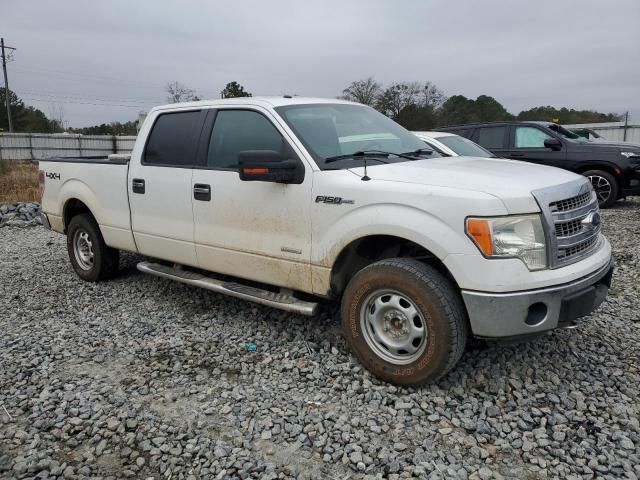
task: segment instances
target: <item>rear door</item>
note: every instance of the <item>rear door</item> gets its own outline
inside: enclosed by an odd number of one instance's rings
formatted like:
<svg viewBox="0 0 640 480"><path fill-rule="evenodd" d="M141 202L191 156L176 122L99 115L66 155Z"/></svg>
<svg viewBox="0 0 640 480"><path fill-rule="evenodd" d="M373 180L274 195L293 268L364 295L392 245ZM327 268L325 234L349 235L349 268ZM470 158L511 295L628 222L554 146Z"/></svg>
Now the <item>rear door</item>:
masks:
<svg viewBox="0 0 640 480"><path fill-rule="evenodd" d="M219 109L210 113L202 136L200 150L203 154L205 166L194 170L193 181L195 233L196 250L199 266L204 269L265 283L306 291L311 291L311 224L310 213L312 176L309 168L303 163L307 171L302 184L286 184L240 180L238 169L238 153L249 150L265 150L289 152L288 156L302 162L289 141L286 133L269 111L255 107Z"/></svg>
<svg viewBox="0 0 640 480"><path fill-rule="evenodd" d="M194 238L192 195L192 176L193 168L196 164L196 149L205 113L199 109L161 113L155 119L139 161L133 162L130 167L129 184L129 193L132 221L132 229L138 250L143 254L192 266L197 266Z"/></svg>
<svg viewBox="0 0 640 480"><path fill-rule="evenodd" d="M558 137L554 136L549 132L542 128L534 125L513 125L510 137L510 147L506 157L518 160L522 160L534 163L562 168L566 168L566 159L567 153L564 145L558 150L553 150L544 146L545 140Z"/></svg>
<svg viewBox="0 0 640 480"><path fill-rule="evenodd" d="M506 158L508 153L508 141L509 125L492 125L490 126L484 126L476 128L471 139L497 156Z"/></svg>

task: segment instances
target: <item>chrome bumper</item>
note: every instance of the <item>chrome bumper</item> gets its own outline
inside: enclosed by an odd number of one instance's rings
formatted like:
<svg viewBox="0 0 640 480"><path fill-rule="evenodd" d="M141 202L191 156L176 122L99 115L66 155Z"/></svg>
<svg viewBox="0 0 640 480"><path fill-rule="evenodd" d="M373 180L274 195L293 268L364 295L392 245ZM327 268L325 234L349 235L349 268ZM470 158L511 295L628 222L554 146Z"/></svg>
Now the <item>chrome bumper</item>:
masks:
<svg viewBox="0 0 640 480"><path fill-rule="evenodd" d="M573 282L547 288L509 293L497 293L470 291L462 290L462 296L467 309L472 331L475 336L491 338L519 336L533 334L560 327L572 326L574 320L590 313L604 301L611 283L614 266L613 257L607 265L587 276Z"/></svg>

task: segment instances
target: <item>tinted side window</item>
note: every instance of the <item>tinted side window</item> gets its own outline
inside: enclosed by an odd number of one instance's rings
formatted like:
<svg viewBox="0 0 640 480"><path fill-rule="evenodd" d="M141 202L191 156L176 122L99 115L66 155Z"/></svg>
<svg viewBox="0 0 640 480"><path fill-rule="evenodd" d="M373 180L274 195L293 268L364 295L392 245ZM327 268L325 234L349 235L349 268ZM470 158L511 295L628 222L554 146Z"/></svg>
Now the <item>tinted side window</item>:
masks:
<svg viewBox="0 0 640 480"><path fill-rule="evenodd" d="M472 129L460 129L455 131L456 134L463 137L471 139Z"/></svg>
<svg viewBox="0 0 640 480"><path fill-rule="evenodd" d="M223 168L238 168L238 154L243 151L250 150L271 150L281 152L283 148L283 139L278 131L267 118L256 112L248 110L220 110L217 114L210 138L207 160L208 167Z"/></svg>
<svg viewBox="0 0 640 480"><path fill-rule="evenodd" d="M515 140L515 148L544 148L544 141L552 137L536 127L516 127Z"/></svg>
<svg viewBox="0 0 640 480"><path fill-rule="evenodd" d="M192 166L195 162L195 146L199 132L201 115L199 111L191 111L187 112L181 112L161 114L156 120L149 135L144 154L144 163L156 165Z"/></svg>
<svg viewBox="0 0 640 480"><path fill-rule="evenodd" d="M505 135L507 128L503 126L498 126L496 127L483 127L478 129L478 136L477 143L488 149L504 148L504 143Z"/></svg>

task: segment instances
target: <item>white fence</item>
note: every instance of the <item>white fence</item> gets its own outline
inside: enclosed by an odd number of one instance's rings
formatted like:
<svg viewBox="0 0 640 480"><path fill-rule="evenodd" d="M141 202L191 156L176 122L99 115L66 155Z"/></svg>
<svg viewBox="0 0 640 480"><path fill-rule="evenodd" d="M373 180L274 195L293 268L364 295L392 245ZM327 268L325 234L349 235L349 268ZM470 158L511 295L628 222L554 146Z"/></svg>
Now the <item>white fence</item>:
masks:
<svg viewBox="0 0 640 480"><path fill-rule="evenodd" d="M575 124L563 124L564 127L571 128L589 128L594 130L606 140L615 142L624 141L635 143L640 143L640 124L629 124L625 127L624 122L609 122L605 123Z"/></svg>
<svg viewBox="0 0 640 480"><path fill-rule="evenodd" d="M15 134L1 133L0 138L0 159L17 160L38 160L53 157L104 156L114 153L130 153L135 142L136 136L89 135L69 134L37 134L21 133Z"/></svg>

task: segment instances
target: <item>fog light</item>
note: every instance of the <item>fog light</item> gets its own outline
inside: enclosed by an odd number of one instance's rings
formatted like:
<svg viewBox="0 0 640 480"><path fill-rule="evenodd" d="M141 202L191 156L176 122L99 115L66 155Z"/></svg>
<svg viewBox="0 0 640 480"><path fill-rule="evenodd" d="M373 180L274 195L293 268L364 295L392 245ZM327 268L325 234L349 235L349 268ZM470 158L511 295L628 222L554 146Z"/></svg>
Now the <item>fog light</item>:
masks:
<svg viewBox="0 0 640 480"><path fill-rule="evenodd" d="M545 303L538 302L531 305L528 310L527 318L525 319L525 323L530 326L534 326L538 325L543 322L547 315L548 309Z"/></svg>

